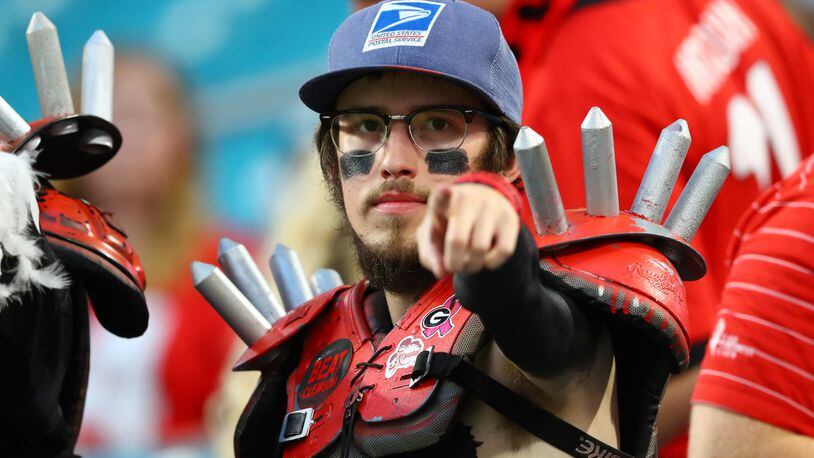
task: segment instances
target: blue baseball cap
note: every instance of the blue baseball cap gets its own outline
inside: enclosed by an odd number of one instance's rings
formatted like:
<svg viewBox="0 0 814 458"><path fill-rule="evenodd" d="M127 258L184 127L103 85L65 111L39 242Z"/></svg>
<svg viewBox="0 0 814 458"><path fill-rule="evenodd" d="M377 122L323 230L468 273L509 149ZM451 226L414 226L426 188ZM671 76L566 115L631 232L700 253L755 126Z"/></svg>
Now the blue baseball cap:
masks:
<svg viewBox="0 0 814 458"><path fill-rule="evenodd" d="M432 74L468 88L502 114L516 123L521 124L522 102L522 86L517 62L501 32L497 19L490 13L463 1L453 0L395 0L382 2L359 11L348 17L335 32L329 45L329 71L306 82L300 89L300 98L306 106L317 112L331 111L339 94L352 82L364 75L385 70L398 70Z"/></svg>

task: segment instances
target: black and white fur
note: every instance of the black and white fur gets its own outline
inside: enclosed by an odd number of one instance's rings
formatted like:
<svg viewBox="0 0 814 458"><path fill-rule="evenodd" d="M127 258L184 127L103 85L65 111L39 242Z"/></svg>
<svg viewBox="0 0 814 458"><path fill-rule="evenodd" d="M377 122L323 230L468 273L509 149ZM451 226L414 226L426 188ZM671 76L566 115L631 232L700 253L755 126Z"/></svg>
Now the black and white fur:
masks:
<svg viewBox="0 0 814 458"><path fill-rule="evenodd" d="M0 271L0 312L9 304L19 300L21 295L33 289L61 289L68 285L68 279L61 265L55 260L45 258L43 250L37 245L41 238L39 223L39 209L37 204L35 188L38 184L39 174L31 168L37 154L23 150L19 155L0 152L0 262L5 258L16 258L16 263L2 262L1 266L17 265L7 272Z"/></svg>

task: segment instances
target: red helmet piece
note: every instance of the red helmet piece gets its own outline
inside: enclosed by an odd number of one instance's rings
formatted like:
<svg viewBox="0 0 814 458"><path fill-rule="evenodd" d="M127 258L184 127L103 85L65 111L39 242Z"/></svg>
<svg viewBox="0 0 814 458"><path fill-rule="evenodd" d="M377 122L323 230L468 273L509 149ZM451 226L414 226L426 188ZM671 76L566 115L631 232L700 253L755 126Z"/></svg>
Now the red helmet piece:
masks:
<svg viewBox="0 0 814 458"><path fill-rule="evenodd" d="M126 234L112 223L109 218L94 206L83 200L70 197L47 185L38 194L41 230L62 262L68 266L71 273L83 279L87 287L88 295L101 324L109 331L121 337L137 337L147 329L148 313L143 292L146 286L146 278L139 258L128 242Z"/></svg>

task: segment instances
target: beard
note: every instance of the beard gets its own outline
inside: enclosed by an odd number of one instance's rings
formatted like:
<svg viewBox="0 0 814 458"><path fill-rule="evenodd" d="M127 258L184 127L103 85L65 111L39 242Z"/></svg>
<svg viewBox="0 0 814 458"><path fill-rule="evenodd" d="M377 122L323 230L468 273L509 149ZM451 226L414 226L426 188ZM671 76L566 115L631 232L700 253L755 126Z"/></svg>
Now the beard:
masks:
<svg viewBox="0 0 814 458"><path fill-rule="evenodd" d="M392 218L387 225L388 238L384 241L376 244L367 244L352 227L343 204L340 209L342 216L342 231L353 243L355 259L358 267L373 287L397 294L413 294L417 296L436 282L435 276L421 265L414 234L405 235L406 223L399 218ZM360 211L364 214L371 209L380 194L390 191L410 193L426 198L429 193L425 191L416 191L412 182L405 180L399 180L392 183L385 183L367 196ZM407 237L413 238L407 242Z"/></svg>

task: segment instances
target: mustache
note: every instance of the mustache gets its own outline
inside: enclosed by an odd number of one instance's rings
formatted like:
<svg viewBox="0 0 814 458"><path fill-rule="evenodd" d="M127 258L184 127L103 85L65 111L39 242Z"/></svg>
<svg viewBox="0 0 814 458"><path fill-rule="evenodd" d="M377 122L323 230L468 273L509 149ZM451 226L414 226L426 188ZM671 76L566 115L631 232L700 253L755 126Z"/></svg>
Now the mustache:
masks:
<svg viewBox="0 0 814 458"><path fill-rule="evenodd" d="M414 182L406 177L391 181L386 181L367 194L363 201L361 211L364 215L373 206L382 194L389 192L394 192L411 194L420 198L425 201L428 199L430 193L428 189L416 187Z"/></svg>

